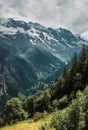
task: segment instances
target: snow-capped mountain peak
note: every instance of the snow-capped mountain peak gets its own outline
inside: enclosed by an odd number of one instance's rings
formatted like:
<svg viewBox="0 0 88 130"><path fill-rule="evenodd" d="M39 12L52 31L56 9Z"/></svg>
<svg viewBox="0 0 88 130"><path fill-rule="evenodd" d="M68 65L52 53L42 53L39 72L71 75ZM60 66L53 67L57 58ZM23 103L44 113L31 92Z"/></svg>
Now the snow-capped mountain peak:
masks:
<svg viewBox="0 0 88 130"><path fill-rule="evenodd" d="M88 41L88 31L81 33L80 37L85 40Z"/></svg>
<svg viewBox="0 0 88 130"><path fill-rule="evenodd" d="M55 28L48 27L48 28L43 26L38 23L34 23L30 22L27 23L23 21L20 21L9 18L10 19L0 19L0 35L9 40L9 42L14 42L16 43L12 45L16 45L17 49L21 51L20 47L24 49L24 44L21 43L24 41L25 45L25 47L30 45L37 46L44 46L42 47L49 51L56 57L60 59L65 62L68 62L70 56L65 54L65 53L69 52L72 57L74 51L77 51L77 53L79 52L78 49L82 45L82 41L80 40L68 30L61 28L53 29ZM71 53L70 49L74 49L73 50ZM64 49L64 54L63 52ZM23 38L23 41L22 40Z"/></svg>
<svg viewBox="0 0 88 130"><path fill-rule="evenodd" d="M11 19L1 18L0 19L0 25L2 25L6 26L7 24L10 20Z"/></svg>
<svg viewBox="0 0 88 130"><path fill-rule="evenodd" d="M86 41L82 40L78 37L71 33L71 31L65 29L59 28L58 29L50 27L45 27L37 23L33 23L31 22L27 23L23 21L20 21L12 19L0 19L0 69L4 68L3 69L8 76L10 81L7 85L7 90L8 88L9 95L11 95L11 89L9 86L16 86L12 88L17 88L17 92L21 92L28 93L29 95L30 91L28 90L32 90L32 92L33 92L37 91L33 88L39 89L39 87L43 86L44 82L48 83L53 80L54 80L54 78L59 76L64 67L64 64L70 64L72 58L75 52L76 52L78 55L81 50L82 46L85 42ZM1 70L0 70L1 73L3 71Z"/></svg>

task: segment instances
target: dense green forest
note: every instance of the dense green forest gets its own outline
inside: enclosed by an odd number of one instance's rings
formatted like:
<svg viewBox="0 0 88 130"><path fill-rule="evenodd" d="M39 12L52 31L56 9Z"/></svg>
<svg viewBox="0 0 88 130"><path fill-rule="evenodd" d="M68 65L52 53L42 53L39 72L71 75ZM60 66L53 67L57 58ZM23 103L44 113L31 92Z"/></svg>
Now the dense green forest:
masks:
<svg viewBox="0 0 88 130"><path fill-rule="evenodd" d="M51 88L49 88L47 84L45 85L44 86L43 90L41 90L34 95L26 98L20 98L24 100L21 101L17 98L13 98L7 101L5 106L3 114L1 116L0 122L0 126L6 125L10 125L19 121L27 119L33 117L35 121L43 117L48 113L51 113L55 111L58 111L58 114L53 117L50 127L54 127L57 130L87 130L88 128L88 57L87 46L83 46L82 52L78 58L75 53L74 56L72 60L72 64L69 70L66 65L64 68L64 70L62 74L59 78L55 80L51 86ZM65 110L63 109L67 110L63 113L60 113L60 110ZM41 127L41 130L46 130L45 126Z"/></svg>

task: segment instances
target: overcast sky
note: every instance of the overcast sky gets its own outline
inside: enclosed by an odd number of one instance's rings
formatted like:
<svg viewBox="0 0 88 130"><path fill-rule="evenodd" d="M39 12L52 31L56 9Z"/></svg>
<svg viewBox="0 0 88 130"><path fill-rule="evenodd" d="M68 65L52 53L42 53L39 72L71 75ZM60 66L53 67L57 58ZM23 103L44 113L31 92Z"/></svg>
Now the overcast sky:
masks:
<svg viewBox="0 0 88 130"><path fill-rule="evenodd" d="M79 33L88 30L88 0L0 0L0 17L13 18L14 18L27 21L38 22L44 25L56 27L61 27L66 28L73 31L75 33Z"/></svg>

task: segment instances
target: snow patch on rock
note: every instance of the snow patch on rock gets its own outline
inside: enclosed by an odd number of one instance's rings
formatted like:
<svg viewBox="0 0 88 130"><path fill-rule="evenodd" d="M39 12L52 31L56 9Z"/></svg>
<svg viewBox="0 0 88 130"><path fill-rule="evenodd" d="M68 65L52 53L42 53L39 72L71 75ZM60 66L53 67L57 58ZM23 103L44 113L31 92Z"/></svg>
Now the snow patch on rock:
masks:
<svg viewBox="0 0 88 130"><path fill-rule="evenodd" d="M88 41L88 31L81 33L80 37L85 40Z"/></svg>

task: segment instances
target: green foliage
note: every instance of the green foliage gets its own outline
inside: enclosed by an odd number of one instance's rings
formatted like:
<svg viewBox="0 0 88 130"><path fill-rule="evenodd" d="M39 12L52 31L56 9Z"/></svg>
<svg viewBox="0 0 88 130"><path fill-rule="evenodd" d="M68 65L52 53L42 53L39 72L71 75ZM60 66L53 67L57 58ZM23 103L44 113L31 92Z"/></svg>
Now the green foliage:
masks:
<svg viewBox="0 0 88 130"><path fill-rule="evenodd" d="M72 101L67 110L61 113L57 113L59 114L55 116L54 117L52 121L52 124L55 129L58 130L87 130L88 128L88 87L87 87L83 90L85 91L80 92L82 91L78 91L76 95L76 99L72 100Z"/></svg>
<svg viewBox="0 0 88 130"><path fill-rule="evenodd" d="M43 127L42 125L40 130L46 130L46 128L43 124Z"/></svg>
<svg viewBox="0 0 88 130"><path fill-rule="evenodd" d="M66 65L64 66L63 77L66 77L67 73L67 69Z"/></svg>
<svg viewBox="0 0 88 130"><path fill-rule="evenodd" d="M84 129L87 130L88 128L88 86L84 91L83 95L81 99L80 108L81 106L82 113L84 116L85 125Z"/></svg>
<svg viewBox="0 0 88 130"><path fill-rule="evenodd" d="M55 115L57 116L53 118L52 123L53 127L57 130L67 130L69 122L69 121L68 117L66 113L63 114L65 115L63 115L59 113L57 114L59 115Z"/></svg>
<svg viewBox="0 0 88 130"><path fill-rule="evenodd" d="M34 121L36 121L40 119L45 117L46 115L47 117L47 112L46 111L42 112L44 113L36 112L33 117Z"/></svg>
<svg viewBox="0 0 88 130"><path fill-rule="evenodd" d="M58 107L58 99L56 99L52 101L52 103L53 111L57 109Z"/></svg>
<svg viewBox="0 0 88 130"><path fill-rule="evenodd" d="M72 60L72 68L73 74L75 71L76 66L77 64L77 57L76 53L75 53Z"/></svg>
<svg viewBox="0 0 88 130"><path fill-rule="evenodd" d="M53 111L59 109L59 110L64 108L67 107L69 102L68 103L68 99L66 95L62 97L63 98L53 100L52 103Z"/></svg>
<svg viewBox="0 0 88 130"><path fill-rule="evenodd" d="M69 106L72 108L69 108L69 110L62 114L62 112L60 115L60 113L55 117L53 119L52 123L55 129L58 130L78 130L79 115L78 112L79 114L78 108L77 110L76 104L72 104L72 106Z"/></svg>
<svg viewBox="0 0 88 130"><path fill-rule="evenodd" d="M50 100L50 95L46 92L45 92L42 99L41 104L41 110L44 111L44 110L49 112Z"/></svg>
<svg viewBox="0 0 88 130"><path fill-rule="evenodd" d="M34 113L38 112L42 112L46 111L49 112L50 108L50 104L51 106L50 101L51 96L49 90L47 89L45 90L44 90L43 94L42 92L38 93L33 96L29 97L25 100L24 107L25 110L28 111L29 116L32 116L30 117L34 116Z"/></svg>
<svg viewBox="0 0 88 130"><path fill-rule="evenodd" d="M6 124L11 124L16 122L17 121L23 120L27 118L27 114L23 109L22 102L17 98L13 98L10 100L8 100L5 106L4 114L5 112L4 119Z"/></svg>
<svg viewBox="0 0 88 130"><path fill-rule="evenodd" d="M71 129L72 130L77 130L78 129L78 125L80 116L80 109L78 105L79 105L77 101L75 101L71 103L73 104L71 105L70 105L68 113L69 121L69 130Z"/></svg>
<svg viewBox="0 0 88 130"><path fill-rule="evenodd" d="M58 107L59 109L63 109L63 108L67 107L68 103L68 99L66 95L64 96L63 97L59 99L58 103Z"/></svg>
<svg viewBox="0 0 88 130"><path fill-rule="evenodd" d="M35 106L34 102L35 98L32 96L33 97L28 97L25 102L24 104L24 108L28 113L29 116L33 116L35 111L35 107L34 104Z"/></svg>

